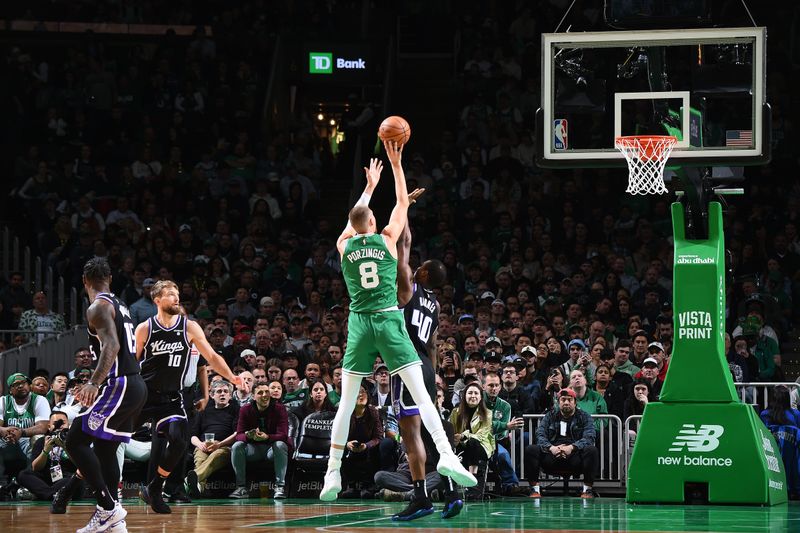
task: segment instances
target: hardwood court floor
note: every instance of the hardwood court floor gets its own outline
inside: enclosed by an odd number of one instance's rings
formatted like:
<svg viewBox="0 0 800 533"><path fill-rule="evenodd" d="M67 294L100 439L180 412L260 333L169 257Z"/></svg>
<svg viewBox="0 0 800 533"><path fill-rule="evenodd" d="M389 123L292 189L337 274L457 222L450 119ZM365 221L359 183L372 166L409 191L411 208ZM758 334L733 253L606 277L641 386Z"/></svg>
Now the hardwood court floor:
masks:
<svg viewBox="0 0 800 533"><path fill-rule="evenodd" d="M391 515L403 508L403 504L353 500L328 504L313 500L287 500L275 503L271 500L203 500L198 504L172 505L172 515L157 515L135 498L123 501L128 513L127 524L130 532L163 532L284 531L293 533L330 532L342 533L350 531L361 533L383 532L393 529L433 532L479 531L483 532L534 531L585 532L616 531L655 532L796 532L800 531L800 505L796 502L776 507L644 505L628 505L623 499L607 498L585 501L575 498L545 497L537 503L528 499L509 499L478 504L467 504L459 516L448 520L441 519L438 514L441 504L436 504L436 514L411 522L397 523L391 521ZM46 504L29 502L0 502L0 532L52 533L73 532L86 524L92 511L91 504L83 502L70 506L67 515L50 515Z"/></svg>

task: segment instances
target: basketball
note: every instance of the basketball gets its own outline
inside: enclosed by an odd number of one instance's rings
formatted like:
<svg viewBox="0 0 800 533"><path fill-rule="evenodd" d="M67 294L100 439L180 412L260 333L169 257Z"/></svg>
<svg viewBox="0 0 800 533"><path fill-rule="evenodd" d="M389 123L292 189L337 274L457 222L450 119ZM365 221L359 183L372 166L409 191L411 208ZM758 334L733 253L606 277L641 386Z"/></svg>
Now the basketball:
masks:
<svg viewBox="0 0 800 533"><path fill-rule="evenodd" d="M402 145L406 144L409 141L411 132L410 126L406 120L399 116L390 116L385 118L379 127L378 134L379 138L384 141L394 141Z"/></svg>

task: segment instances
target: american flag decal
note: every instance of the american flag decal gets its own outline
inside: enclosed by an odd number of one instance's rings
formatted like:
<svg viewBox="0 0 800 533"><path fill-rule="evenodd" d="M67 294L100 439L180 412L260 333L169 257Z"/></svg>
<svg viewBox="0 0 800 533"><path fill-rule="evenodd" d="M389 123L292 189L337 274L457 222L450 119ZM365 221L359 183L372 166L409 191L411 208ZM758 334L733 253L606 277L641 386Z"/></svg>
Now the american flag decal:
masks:
<svg viewBox="0 0 800 533"><path fill-rule="evenodd" d="M753 139L752 130L726 130L726 146L731 147L753 147Z"/></svg>

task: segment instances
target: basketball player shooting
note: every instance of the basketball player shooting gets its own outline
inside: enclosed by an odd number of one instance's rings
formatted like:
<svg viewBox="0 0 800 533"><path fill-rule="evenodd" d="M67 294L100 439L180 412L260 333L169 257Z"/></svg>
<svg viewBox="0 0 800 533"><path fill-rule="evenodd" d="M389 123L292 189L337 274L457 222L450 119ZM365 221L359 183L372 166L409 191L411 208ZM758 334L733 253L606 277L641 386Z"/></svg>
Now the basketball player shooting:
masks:
<svg viewBox="0 0 800 533"><path fill-rule="evenodd" d="M425 388L420 360L406 330L403 315L397 305L397 242L406 224L409 201L404 173L401 165L402 147L394 141L383 141L394 174L396 202L388 224L381 233L376 233L377 223L368 203L379 181L383 165L378 159L372 159L369 169L365 168L367 183L364 193L349 214L349 222L337 241L337 248L342 259L342 271L351 299L346 352L343 361L341 400L332 426L332 440L327 471L320 497L321 501L334 501L341 490L340 468L348 433L350 420L362 379L371 375L375 358L381 354L392 375L399 375L416 403L423 423L430 433L440 457L437 468L440 474L451 477L461 486L474 486L478 481L462 465L453 452L442 426L441 420Z"/></svg>

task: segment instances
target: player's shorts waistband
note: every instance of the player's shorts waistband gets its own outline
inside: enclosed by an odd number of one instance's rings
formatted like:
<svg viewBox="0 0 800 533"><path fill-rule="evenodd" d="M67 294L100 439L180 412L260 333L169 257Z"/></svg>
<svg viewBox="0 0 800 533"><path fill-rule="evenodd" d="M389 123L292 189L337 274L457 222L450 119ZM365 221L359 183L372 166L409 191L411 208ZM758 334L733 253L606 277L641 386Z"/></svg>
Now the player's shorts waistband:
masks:
<svg viewBox="0 0 800 533"><path fill-rule="evenodd" d="M182 393L182 389L166 390L161 390L153 388L148 386L147 388L149 396L152 398L159 396L166 399L177 399Z"/></svg>
<svg viewBox="0 0 800 533"><path fill-rule="evenodd" d="M123 378L130 378L136 376L140 376L142 375L138 372L132 372L130 373L112 376L108 376L104 382L106 384L109 380Z"/></svg>
<svg viewBox="0 0 800 533"><path fill-rule="evenodd" d="M398 311L401 309L396 305L373 311L360 311L362 312L355 311L351 311L360 314L365 314L365 315L394 311Z"/></svg>

